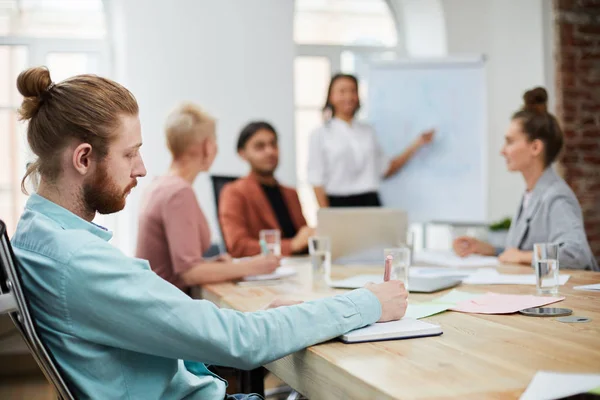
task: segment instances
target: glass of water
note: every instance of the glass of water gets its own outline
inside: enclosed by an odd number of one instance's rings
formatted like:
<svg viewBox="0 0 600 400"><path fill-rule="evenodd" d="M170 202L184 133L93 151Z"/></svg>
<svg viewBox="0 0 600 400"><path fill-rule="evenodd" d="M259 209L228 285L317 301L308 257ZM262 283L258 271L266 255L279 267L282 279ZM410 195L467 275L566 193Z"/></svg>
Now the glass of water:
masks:
<svg viewBox="0 0 600 400"><path fill-rule="evenodd" d="M401 247L397 248L392 248L384 249L384 260L386 260L388 256L392 256L392 263L391 274L390 279L394 280L398 280L404 283L405 287L408 292L409 288L409 269L411 262L411 251L409 247Z"/></svg>
<svg viewBox="0 0 600 400"><path fill-rule="evenodd" d="M331 243L329 237L323 237L315 236L308 239L309 251L312 266L313 280L313 284L316 289L322 289L329 288L330 283L331 265Z"/></svg>
<svg viewBox="0 0 600 400"><path fill-rule="evenodd" d="M265 243L268 251L268 254L272 254L276 256L281 256L281 235L280 230L260 230L259 235L260 241Z"/></svg>
<svg viewBox="0 0 600 400"><path fill-rule="evenodd" d="M410 251L410 260L409 265L412 265L414 262L414 258L413 260L414 255L415 239L415 232L409 229L407 232L406 242L406 246L402 246L407 247Z"/></svg>
<svg viewBox="0 0 600 400"><path fill-rule="evenodd" d="M536 285L538 294L545 295L555 295L558 293L559 285L559 259L558 261L559 248L559 244L543 243L536 243L534 246L534 265L536 277Z"/></svg>

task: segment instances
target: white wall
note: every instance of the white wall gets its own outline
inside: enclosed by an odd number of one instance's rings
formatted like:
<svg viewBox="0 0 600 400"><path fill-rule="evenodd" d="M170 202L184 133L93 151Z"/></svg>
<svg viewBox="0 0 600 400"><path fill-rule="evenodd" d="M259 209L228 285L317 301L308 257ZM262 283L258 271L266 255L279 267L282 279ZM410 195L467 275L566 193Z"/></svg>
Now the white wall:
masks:
<svg viewBox="0 0 600 400"><path fill-rule="evenodd" d="M443 0L392 0L394 3L392 9L398 13L399 28L402 32L401 36L404 40L404 46L405 52L408 57L438 57L447 55L447 42L444 12L442 5Z"/></svg>
<svg viewBox="0 0 600 400"><path fill-rule="evenodd" d="M218 119L218 133L219 154L211 171L216 174L241 175L247 173L247 166L236 156L235 143L241 127L251 119L265 119L273 123L280 135L280 165L277 176L285 184L295 184L295 157L293 129L293 1L269 0L181 0L165 2L140 0L108 0L110 30L113 36L115 71L115 78L127 86L138 99L144 139L142 152L148 171L148 177L139 181L139 188L130 196L126 209L118 218L117 245L128 252L133 252L137 230L137 218L141 193L152 178L165 172L169 164L169 156L164 143L163 124L170 109L182 100L190 100L199 104ZM208 176L200 176L195 186L199 201L211 225L216 240L217 225L212 189Z"/></svg>
<svg viewBox="0 0 600 400"><path fill-rule="evenodd" d="M293 132L293 0L180 0L169 2L149 2L142 0L105 0L108 6L110 30L113 35L115 77L132 90L140 103L144 137L144 154L150 177L140 181L140 188L133 192L125 212L118 216L117 245L129 252L135 246L138 206L141 192L150 179L166 170L169 159L164 143L162 128L166 114L180 100L196 101L219 119L218 129L220 153L213 167L213 173L240 175L248 171L235 153L235 140L240 129L249 119L262 118L272 121L279 130L281 141L281 163L278 176L284 183L295 184L295 154ZM400 35L405 41L398 46L412 56L458 55L483 53L488 57L489 151L489 188L488 215L491 220L512 215L524 188L521 177L507 172L499 153L510 115L520 106L523 91L536 85L546 85L553 95L551 40L549 33L551 12L544 0L389 0L398 15ZM212 189L207 177L200 177L195 187L202 206L216 234L216 224Z"/></svg>
<svg viewBox="0 0 600 400"><path fill-rule="evenodd" d="M487 55L489 136L488 143L489 149L488 180L489 184L488 215L491 220L513 215L525 187L521 175L506 171L504 159L499 155L503 142L503 136L511 115L515 111L522 105L522 95L524 91L537 85L548 85L552 83L546 77L551 68L547 65L553 61L548 55L549 41L543 36L547 29L547 22L543 21L551 16L548 11L543 9L543 0L443 0L443 4L447 33L448 53L452 55L482 53Z"/></svg>
<svg viewBox="0 0 600 400"><path fill-rule="evenodd" d="M512 215L520 200L524 187L521 177L506 170L504 159L499 155L503 142L503 134L509 122L510 115L521 106L521 97L524 91L537 85L543 85L549 90L551 110L554 104L554 69L551 1L545 0L389 0L392 9L397 15L406 54L411 57L428 57L484 54L487 58L488 90L488 115L489 119L488 140L489 159L488 168L488 219L493 220Z"/></svg>

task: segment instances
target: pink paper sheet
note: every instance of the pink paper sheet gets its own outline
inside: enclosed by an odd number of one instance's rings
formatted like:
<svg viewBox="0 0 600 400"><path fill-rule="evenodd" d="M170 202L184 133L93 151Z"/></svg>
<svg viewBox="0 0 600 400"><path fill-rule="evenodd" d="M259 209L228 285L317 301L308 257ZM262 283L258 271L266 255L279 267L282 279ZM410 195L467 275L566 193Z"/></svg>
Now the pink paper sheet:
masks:
<svg viewBox="0 0 600 400"><path fill-rule="evenodd" d="M529 295L512 295L500 294L489 292L489 293L471 300L467 300L459 303L454 307L449 309L455 311L468 313L491 314L505 314L514 313L527 308L538 307L564 300L566 297L544 297Z"/></svg>

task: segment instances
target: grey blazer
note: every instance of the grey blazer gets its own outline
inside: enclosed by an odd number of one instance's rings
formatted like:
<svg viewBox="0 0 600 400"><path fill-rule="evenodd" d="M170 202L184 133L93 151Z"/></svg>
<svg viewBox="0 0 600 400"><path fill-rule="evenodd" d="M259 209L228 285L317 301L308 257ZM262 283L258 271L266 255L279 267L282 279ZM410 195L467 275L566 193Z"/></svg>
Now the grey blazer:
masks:
<svg viewBox="0 0 600 400"><path fill-rule="evenodd" d="M557 175L550 166L544 172L534 187L530 201L525 211L521 213L522 207L522 202L513 219L507 238L507 247L512 247L527 251L532 251L534 243L556 243L560 244L559 255L559 264L560 268L600 270L589 246L584 229L582 212L576 196L564 180Z"/></svg>

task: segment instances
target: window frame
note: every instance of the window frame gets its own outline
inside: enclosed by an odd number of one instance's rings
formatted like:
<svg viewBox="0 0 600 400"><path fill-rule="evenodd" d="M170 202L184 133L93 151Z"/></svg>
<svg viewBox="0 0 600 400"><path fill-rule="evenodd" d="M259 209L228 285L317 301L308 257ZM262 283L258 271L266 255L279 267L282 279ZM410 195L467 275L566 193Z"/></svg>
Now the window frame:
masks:
<svg viewBox="0 0 600 400"><path fill-rule="evenodd" d="M13 47L26 47L26 67L38 66L47 64L47 58L50 53L69 53L86 54L96 57L98 69L97 73L104 76L109 75L111 70L109 60L109 49L107 39L81 39L59 38L45 38L21 36L0 36L0 46ZM28 161L33 155L23 139L18 137L19 130L17 127L13 132L8 144L11 148L11 154L15 154L14 159L9 160L9 167L14 180L9 183L9 188L4 188L12 202L11 208L12 212L11 218L17 222L20 215L23 199L20 193L20 180L13 177L23 175ZM17 112L19 104L0 105L0 111ZM100 218L103 223L116 223L116 218L111 216L104 216ZM20 156L25 155L25 160ZM17 226L12 226L12 230Z"/></svg>

